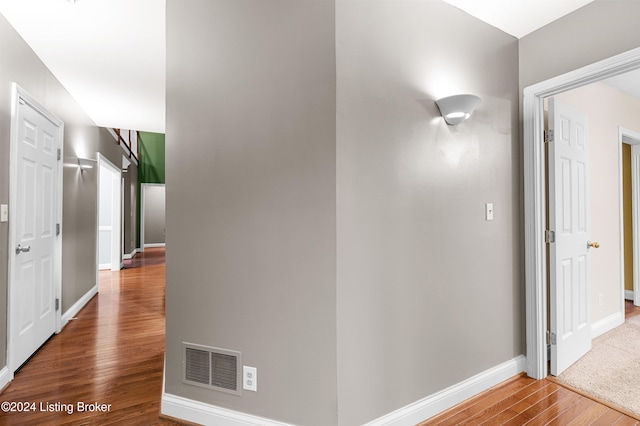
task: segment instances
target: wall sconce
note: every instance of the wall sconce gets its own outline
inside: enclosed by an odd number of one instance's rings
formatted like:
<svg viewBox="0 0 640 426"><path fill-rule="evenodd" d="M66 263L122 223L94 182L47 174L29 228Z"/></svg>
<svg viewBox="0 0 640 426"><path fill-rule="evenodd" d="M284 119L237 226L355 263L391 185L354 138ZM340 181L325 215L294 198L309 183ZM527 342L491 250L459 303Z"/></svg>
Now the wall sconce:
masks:
<svg viewBox="0 0 640 426"><path fill-rule="evenodd" d="M442 115L446 122L450 125L456 125L461 123L471 116L473 112L481 102L481 100L478 96L467 94L461 94L442 98L436 101Z"/></svg>
<svg viewBox="0 0 640 426"><path fill-rule="evenodd" d="M83 158L78 157L78 164L80 168L81 172L87 169L90 169L94 167L94 163L98 162L95 160Z"/></svg>

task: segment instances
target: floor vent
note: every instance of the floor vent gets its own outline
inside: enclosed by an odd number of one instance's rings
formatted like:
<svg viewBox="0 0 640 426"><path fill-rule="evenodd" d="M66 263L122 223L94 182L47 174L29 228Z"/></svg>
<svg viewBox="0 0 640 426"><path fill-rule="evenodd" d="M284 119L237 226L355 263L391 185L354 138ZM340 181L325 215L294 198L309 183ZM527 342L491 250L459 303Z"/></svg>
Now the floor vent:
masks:
<svg viewBox="0 0 640 426"><path fill-rule="evenodd" d="M241 356L240 352L187 343L183 343L184 353L184 377L183 382L188 384L237 395L241 395Z"/></svg>

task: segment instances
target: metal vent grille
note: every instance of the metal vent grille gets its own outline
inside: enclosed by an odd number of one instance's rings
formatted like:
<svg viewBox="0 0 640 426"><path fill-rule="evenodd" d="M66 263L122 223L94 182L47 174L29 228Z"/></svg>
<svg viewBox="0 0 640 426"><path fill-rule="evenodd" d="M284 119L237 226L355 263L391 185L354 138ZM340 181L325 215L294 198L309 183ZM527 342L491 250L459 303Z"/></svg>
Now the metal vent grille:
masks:
<svg viewBox="0 0 640 426"><path fill-rule="evenodd" d="M211 352L211 385L214 386L230 390L237 390L237 358L234 356Z"/></svg>
<svg viewBox="0 0 640 426"><path fill-rule="evenodd" d="M241 391L240 352L187 343L183 343L184 353L184 383L233 394L240 395Z"/></svg>
<svg viewBox="0 0 640 426"><path fill-rule="evenodd" d="M187 381L193 381L202 384L209 385L210 352L190 348L186 348L186 354L185 377Z"/></svg>

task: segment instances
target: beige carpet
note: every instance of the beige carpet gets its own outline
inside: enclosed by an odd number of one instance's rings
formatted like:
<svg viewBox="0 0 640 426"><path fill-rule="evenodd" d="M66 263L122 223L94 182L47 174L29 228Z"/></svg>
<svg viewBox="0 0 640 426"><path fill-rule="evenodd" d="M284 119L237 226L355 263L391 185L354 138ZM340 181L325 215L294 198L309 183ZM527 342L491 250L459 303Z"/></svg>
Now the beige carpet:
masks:
<svg viewBox="0 0 640 426"><path fill-rule="evenodd" d="M568 369L557 377L559 381L574 387L598 398L623 408L640 416L640 316L635 316L626 321L623 325L593 340L591 351Z"/></svg>

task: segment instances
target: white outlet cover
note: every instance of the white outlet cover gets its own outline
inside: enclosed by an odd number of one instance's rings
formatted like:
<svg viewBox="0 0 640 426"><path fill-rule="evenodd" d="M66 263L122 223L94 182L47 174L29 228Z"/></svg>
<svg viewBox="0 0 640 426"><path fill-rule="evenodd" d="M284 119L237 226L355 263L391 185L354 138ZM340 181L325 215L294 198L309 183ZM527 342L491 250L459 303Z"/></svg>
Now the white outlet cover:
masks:
<svg viewBox="0 0 640 426"><path fill-rule="evenodd" d="M245 390L257 392L257 368L247 366L243 366L243 389Z"/></svg>

